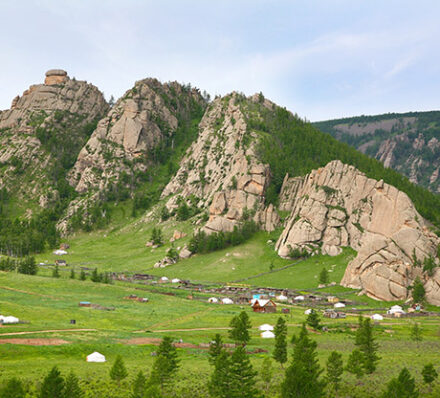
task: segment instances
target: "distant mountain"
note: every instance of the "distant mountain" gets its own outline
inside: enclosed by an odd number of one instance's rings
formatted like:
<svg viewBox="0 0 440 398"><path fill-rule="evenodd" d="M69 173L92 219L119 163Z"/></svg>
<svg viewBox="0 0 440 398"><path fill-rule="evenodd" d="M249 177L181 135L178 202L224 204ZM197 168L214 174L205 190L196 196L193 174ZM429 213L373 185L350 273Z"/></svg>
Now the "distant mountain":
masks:
<svg viewBox="0 0 440 398"><path fill-rule="evenodd" d="M432 111L428 112L414 112L399 114L392 113L374 116L364 116L332 120L314 123L315 127L352 146L364 153L379 160L387 167L391 167L408 177L410 181L427 188L433 192L440 193L440 111Z"/></svg>

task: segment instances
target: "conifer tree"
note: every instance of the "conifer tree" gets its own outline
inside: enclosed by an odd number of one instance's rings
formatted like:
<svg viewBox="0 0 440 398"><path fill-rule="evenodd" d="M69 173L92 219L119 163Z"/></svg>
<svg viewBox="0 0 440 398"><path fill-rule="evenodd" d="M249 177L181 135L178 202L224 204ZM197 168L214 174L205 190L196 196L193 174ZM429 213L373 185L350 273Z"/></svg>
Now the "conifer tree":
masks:
<svg viewBox="0 0 440 398"><path fill-rule="evenodd" d="M281 398L320 398L324 396L324 391L325 383L320 379L320 375L324 371L320 368L316 353L317 343L309 338L305 324L303 324L299 337L294 339L295 343L292 361L286 371L284 380L281 385Z"/></svg>
<svg viewBox="0 0 440 398"><path fill-rule="evenodd" d="M425 383L430 385L438 376L438 374L434 367L432 363L428 363L423 367L422 372L423 380Z"/></svg>
<svg viewBox="0 0 440 398"><path fill-rule="evenodd" d="M113 365L111 369L110 370L110 378L115 381L119 383L128 376L128 373L125 367L124 360L123 362L122 356L118 355L117 356Z"/></svg>
<svg viewBox="0 0 440 398"><path fill-rule="evenodd" d="M251 327L251 325L248 314L243 310L240 314L232 318L230 325L231 329L229 330L229 334L230 338L234 340L235 342L245 344L249 342L250 338L249 330Z"/></svg>
<svg viewBox="0 0 440 398"><path fill-rule="evenodd" d="M312 309L310 313L307 317L306 323L312 328L315 330L319 330L323 327L320 324L320 318L318 313L313 309Z"/></svg>
<svg viewBox="0 0 440 398"><path fill-rule="evenodd" d="M422 341L422 331L418 323L417 322L412 326L410 334L412 340L416 342L418 347L420 341Z"/></svg>
<svg viewBox="0 0 440 398"><path fill-rule="evenodd" d="M418 398L419 394L416 388L414 378L412 378L410 373L407 368L403 368L399 374L397 378L393 378L387 385L387 389L383 392L382 398Z"/></svg>
<svg viewBox="0 0 440 398"><path fill-rule="evenodd" d="M84 395L84 393L80 387L79 382L79 381L76 375L71 371L67 377L65 383L65 387L64 398L82 398Z"/></svg>
<svg viewBox="0 0 440 398"><path fill-rule="evenodd" d="M266 392L269 390L273 375L272 361L269 357L265 357L260 372L260 376L265 386L265 390Z"/></svg>
<svg viewBox="0 0 440 398"><path fill-rule="evenodd" d="M283 364L287 362L287 328L285 319L283 317L279 317L276 325L274 329L275 339L275 348L273 354L273 358L279 363L283 366Z"/></svg>
<svg viewBox="0 0 440 398"><path fill-rule="evenodd" d="M351 373L355 375L358 379L362 377L364 374L364 358L363 353L358 349L354 349L351 353L348 359L346 367L346 370Z"/></svg>
<svg viewBox="0 0 440 398"><path fill-rule="evenodd" d="M70 274L70 279L75 279L75 272L73 268L72 267Z"/></svg>
<svg viewBox="0 0 440 398"><path fill-rule="evenodd" d="M369 374L373 373L376 369L377 363L380 358L377 353L379 347L374 338L373 333L373 329L370 318L363 319L361 315L359 318L359 327L356 333L355 345L358 346L363 355L363 362L365 373Z"/></svg>
<svg viewBox="0 0 440 398"><path fill-rule="evenodd" d="M208 353L209 355L209 363L214 364L217 358L223 350L223 342L222 338L220 334L216 334L212 343L210 344Z"/></svg>
<svg viewBox="0 0 440 398"><path fill-rule="evenodd" d="M149 385L156 385L160 386L162 393L166 386L170 383L173 376L177 371L179 367L179 362L176 349L172 343L172 338L165 336L159 346L157 351L155 360L153 364L152 371L149 380Z"/></svg>
<svg viewBox="0 0 440 398"><path fill-rule="evenodd" d="M5 386L2 388L0 388L0 397L5 398L23 398L25 397L25 393L22 382L18 378L12 377L14 378L9 379Z"/></svg>
<svg viewBox="0 0 440 398"><path fill-rule="evenodd" d="M224 350L222 350L215 360L214 365L214 370L209 381L208 385L208 389L211 396L217 398L229 398L229 395L231 383L230 371L231 363L231 359L229 354Z"/></svg>
<svg viewBox="0 0 440 398"><path fill-rule="evenodd" d="M54 366L49 373L44 379L41 388L39 398L64 398L64 394L65 382L63 377L62 377L60 372L56 366Z"/></svg>
<svg viewBox="0 0 440 398"><path fill-rule="evenodd" d="M101 278L96 267L95 269L94 267L94 271L93 269L92 274L90 280L94 282L100 282L101 280Z"/></svg>
<svg viewBox="0 0 440 398"><path fill-rule="evenodd" d="M254 371L247 354L244 346L241 345L236 347L234 352L231 357L230 366L230 381L229 398L259 398L261 395L255 386L256 382L255 377L258 373Z"/></svg>
<svg viewBox="0 0 440 398"><path fill-rule="evenodd" d="M86 275L84 270L81 270L80 276L80 280L83 281L87 280L86 279Z"/></svg>
<svg viewBox="0 0 440 398"><path fill-rule="evenodd" d="M414 282L412 286L412 297L414 302L416 303L420 303L424 302L425 298L425 289L423 284L419 277L417 277Z"/></svg>
<svg viewBox="0 0 440 398"><path fill-rule="evenodd" d="M323 268L320 273L319 276L319 280L320 284L325 284L329 283L329 273L326 268Z"/></svg>
<svg viewBox="0 0 440 398"><path fill-rule="evenodd" d="M146 385L147 380L142 371L139 371L133 383L132 392L130 396L130 398L144 398L145 395Z"/></svg>
<svg viewBox="0 0 440 398"><path fill-rule="evenodd" d="M341 380L341 377L343 373L343 364L342 355L334 350L329 356L326 364L326 368L327 372L326 377L327 382L333 387L334 391L338 391Z"/></svg>

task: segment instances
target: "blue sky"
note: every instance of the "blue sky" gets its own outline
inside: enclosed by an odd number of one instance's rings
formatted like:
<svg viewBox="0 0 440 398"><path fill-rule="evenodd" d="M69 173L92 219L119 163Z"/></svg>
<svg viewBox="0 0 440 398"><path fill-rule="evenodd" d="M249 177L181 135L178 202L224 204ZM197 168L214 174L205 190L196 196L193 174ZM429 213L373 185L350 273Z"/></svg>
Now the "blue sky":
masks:
<svg viewBox="0 0 440 398"><path fill-rule="evenodd" d="M289 0L216 0L142 0L0 0L0 109L8 109L12 98L32 84L42 82L46 69L65 68L71 77L92 82L108 96L120 97L137 80L147 77L156 77L163 81L174 80L191 84L214 95L222 95L235 90L250 95L261 90L268 98L312 121L355 115L440 109L440 2L423 0Z"/></svg>

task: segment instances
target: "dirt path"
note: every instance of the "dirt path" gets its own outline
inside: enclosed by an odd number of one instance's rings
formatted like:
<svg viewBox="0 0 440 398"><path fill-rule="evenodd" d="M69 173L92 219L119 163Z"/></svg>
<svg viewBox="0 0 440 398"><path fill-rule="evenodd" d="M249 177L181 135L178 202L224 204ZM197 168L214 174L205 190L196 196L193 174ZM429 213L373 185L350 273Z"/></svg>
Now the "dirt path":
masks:
<svg viewBox="0 0 440 398"><path fill-rule="evenodd" d="M98 330L96 329L62 329L60 330L53 330L33 331L12 332L6 333L0 333L0 336L13 336L20 335L33 334L48 333L69 332L95 332Z"/></svg>
<svg viewBox="0 0 440 398"><path fill-rule="evenodd" d="M55 346L67 344L71 344L68 341L60 339L43 338L23 339L18 338L14 338L12 339L0 339L0 344L16 344L34 346Z"/></svg>
<svg viewBox="0 0 440 398"><path fill-rule="evenodd" d="M201 328L181 329L169 329L155 330L152 332L157 333L178 332L198 331L220 330L228 330L231 328L229 327L213 327L211 328Z"/></svg>

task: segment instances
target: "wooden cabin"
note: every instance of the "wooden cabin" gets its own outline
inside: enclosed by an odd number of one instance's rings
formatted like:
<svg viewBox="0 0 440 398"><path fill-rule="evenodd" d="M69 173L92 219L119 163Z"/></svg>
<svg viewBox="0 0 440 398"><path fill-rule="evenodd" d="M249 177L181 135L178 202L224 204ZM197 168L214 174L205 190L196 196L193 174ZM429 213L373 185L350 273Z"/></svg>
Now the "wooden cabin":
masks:
<svg viewBox="0 0 440 398"><path fill-rule="evenodd" d="M254 299L252 302L252 308L254 312L263 313L276 313L276 303L271 300Z"/></svg>

